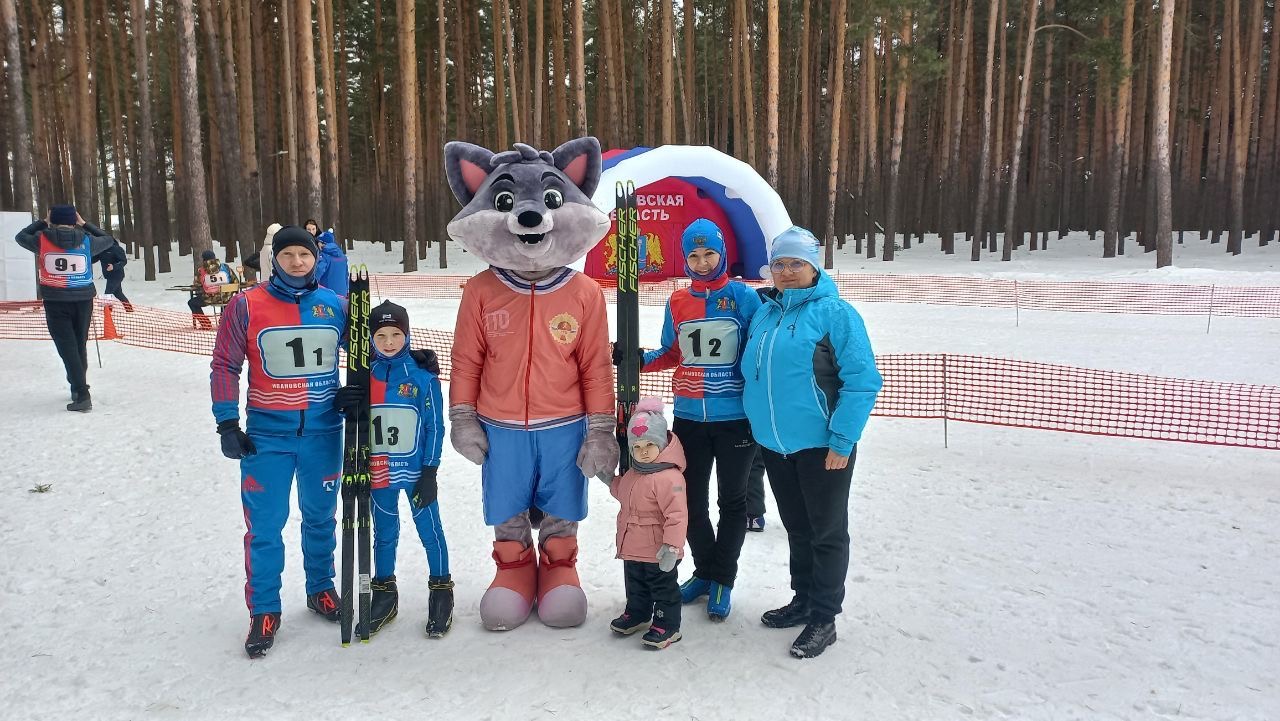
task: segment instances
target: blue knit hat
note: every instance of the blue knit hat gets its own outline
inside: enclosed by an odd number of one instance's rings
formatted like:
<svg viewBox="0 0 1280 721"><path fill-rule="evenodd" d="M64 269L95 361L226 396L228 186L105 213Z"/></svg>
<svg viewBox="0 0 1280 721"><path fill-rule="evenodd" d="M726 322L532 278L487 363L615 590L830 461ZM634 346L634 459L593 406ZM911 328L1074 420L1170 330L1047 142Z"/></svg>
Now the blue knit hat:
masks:
<svg viewBox="0 0 1280 721"><path fill-rule="evenodd" d="M55 225L75 225L77 216L76 208L72 205L55 205L50 208L49 215L50 224Z"/></svg>
<svg viewBox="0 0 1280 721"><path fill-rule="evenodd" d="M777 258L797 258L810 264L816 270L820 270L819 259L819 248L817 239L811 232L798 226L792 226L776 237L772 243L769 254L769 261L771 265Z"/></svg>
<svg viewBox="0 0 1280 721"><path fill-rule="evenodd" d="M685 274L696 280L709 281L714 280L724 274L727 261L724 236L719 226L711 220L704 218L699 218L691 223L683 232L681 240L682 253L685 259ZM711 249L720 254L720 261L716 268L706 274L695 274L686 262L689 254L696 250L704 248Z"/></svg>

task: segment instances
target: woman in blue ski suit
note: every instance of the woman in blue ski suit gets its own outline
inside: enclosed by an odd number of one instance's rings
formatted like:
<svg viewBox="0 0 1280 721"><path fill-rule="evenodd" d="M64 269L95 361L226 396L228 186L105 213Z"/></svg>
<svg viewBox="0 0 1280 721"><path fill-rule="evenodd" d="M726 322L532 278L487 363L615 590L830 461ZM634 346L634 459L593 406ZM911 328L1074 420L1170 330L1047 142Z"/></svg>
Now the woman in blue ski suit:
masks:
<svg viewBox="0 0 1280 721"><path fill-rule="evenodd" d="M675 367L672 383L675 421L672 428L685 450L689 525L687 536L694 562L693 576L680 587L683 604L708 596L707 611L712 620L723 620L731 612L731 597L746 529L748 473L757 452L742 404L743 385L739 353L749 322L761 302L756 292L741 282L731 280L726 271L727 255L722 231L714 222L700 217L685 229L681 242L686 274L692 279L691 287L674 292L667 304L660 348L645 353L643 371L650 372ZM714 463L717 477L718 524L713 527L709 517L710 476Z"/></svg>
<svg viewBox="0 0 1280 721"><path fill-rule="evenodd" d="M794 226L775 239L770 252L770 270L774 285L753 318L743 354L744 404L755 439L761 444L770 482L788 538L793 599L787 606L766 612L761 619L765 626L780 628L806 625L790 652L800 658L816 656L835 641L834 617L840 613L849 561L848 504L855 451L882 383L861 316L839 296L833 280L819 268L817 240L806 230Z"/></svg>
<svg viewBox="0 0 1280 721"><path fill-rule="evenodd" d="M349 294L349 264L341 245L336 242L332 229L321 232L319 223L313 219L308 219L303 227L314 236L318 251L315 273L317 282L321 286L329 289L344 297Z"/></svg>
<svg viewBox="0 0 1280 721"><path fill-rule="evenodd" d="M346 302L331 290L318 286L313 271L318 251L311 235L297 226L285 226L274 235L271 248L274 270L269 281L232 297L225 308L216 339L210 375L212 406L224 456L241 461L241 495L247 529L245 536L246 599L252 620L245 651L252 657L260 656L272 645L281 615L280 589L285 553L281 534L288 518L290 489L296 476L298 502L302 516L302 545L308 608L336 623L340 604L334 585L335 516L342 457L342 420L333 402L338 386L337 352L346 323ZM247 359L249 375L245 431L239 426L240 375Z"/></svg>

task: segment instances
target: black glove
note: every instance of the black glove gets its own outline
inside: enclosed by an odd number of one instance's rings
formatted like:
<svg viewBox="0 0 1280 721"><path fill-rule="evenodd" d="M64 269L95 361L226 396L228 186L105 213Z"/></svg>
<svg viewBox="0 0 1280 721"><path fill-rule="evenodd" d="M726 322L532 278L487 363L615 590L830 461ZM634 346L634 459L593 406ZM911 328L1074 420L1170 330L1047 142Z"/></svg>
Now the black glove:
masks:
<svg viewBox="0 0 1280 721"><path fill-rule="evenodd" d="M237 460L256 454L256 447L252 440L241 430L237 420L228 420L218 423L217 430L220 436L221 450L224 456L230 459Z"/></svg>
<svg viewBox="0 0 1280 721"><path fill-rule="evenodd" d="M335 394L334 405L337 410L349 418L354 417L360 406L367 398L367 390L364 386L357 384L348 384L338 389Z"/></svg>
<svg viewBox="0 0 1280 721"><path fill-rule="evenodd" d="M623 346L613 342L612 347L612 364L616 367L620 365L624 356L624 351ZM644 364L644 356L645 352L643 348L636 348L637 361L642 368Z"/></svg>
<svg viewBox="0 0 1280 721"><path fill-rule="evenodd" d="M440 375L440 369L437 356L435 352L429 349L422 349L420 350L411 350L410 355L419 367L432 373L438 376Z"/></svg>
<svg viewBox="0 0 1280 721"><path fill-rule="evenodd" d="M437 477L437 467L428 467L421 468L420 476L414 487L411 499L416 508L423 508L429 506L436 501L438 492Z"/></svg>

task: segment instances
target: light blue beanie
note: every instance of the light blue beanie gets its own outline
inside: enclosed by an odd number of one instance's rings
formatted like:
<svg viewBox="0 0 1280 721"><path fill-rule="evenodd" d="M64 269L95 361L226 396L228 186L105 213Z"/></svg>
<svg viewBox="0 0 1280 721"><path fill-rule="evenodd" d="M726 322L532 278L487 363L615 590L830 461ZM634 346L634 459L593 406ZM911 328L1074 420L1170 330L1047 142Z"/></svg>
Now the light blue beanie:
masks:
<svg viewBox="0 0 1280 721"><path fill-rule="evenodd" d="M770 264L778 258L796 258L809 263L816 270L820 270L819 259L819 246L816 238L809 230L793 225L774 239L769 252L769 260Z"/></svg>

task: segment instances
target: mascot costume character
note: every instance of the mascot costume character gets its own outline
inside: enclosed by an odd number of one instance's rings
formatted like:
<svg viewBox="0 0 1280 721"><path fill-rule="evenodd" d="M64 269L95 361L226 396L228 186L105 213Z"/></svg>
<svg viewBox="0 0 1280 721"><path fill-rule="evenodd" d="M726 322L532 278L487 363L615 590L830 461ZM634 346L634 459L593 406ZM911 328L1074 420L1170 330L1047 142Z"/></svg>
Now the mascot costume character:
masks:
<svg viewBox="0 0 1280 721"><path fill-rule="evenodd" d="M450 237L491 266L466 282L459 310L452 353L450 392L451 445L463 456L481 466L485 523L496 528L492 556L498 569L480 604L481 621L489 630L509 630L522 624L536 605L539 620L551 627L579 626L586 619L587 603L576 572L578 524L587 514L587 478L614 472L620 451L615 436L615 403L606 309L601 287L589 277L566 266L583 256L607 234L611 220L590 201L601 174L601 151L596 137L573 139L550 153L517 143L511 151L498 153L461 141L445 145L446 172L451 189L463 207L447 226ZM538 526L538 546L533 546L533 526Z"/></svg>

